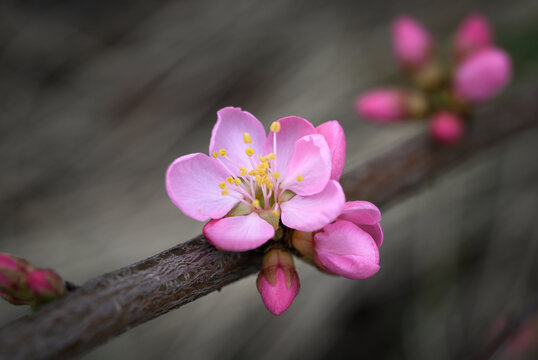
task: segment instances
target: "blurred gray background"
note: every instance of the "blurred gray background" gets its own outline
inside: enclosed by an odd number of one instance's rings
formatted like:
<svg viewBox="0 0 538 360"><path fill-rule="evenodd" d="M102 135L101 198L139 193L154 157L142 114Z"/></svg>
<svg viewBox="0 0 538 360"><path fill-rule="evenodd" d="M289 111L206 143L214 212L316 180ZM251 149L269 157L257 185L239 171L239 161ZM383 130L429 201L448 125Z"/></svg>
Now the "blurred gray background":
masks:
<svg viewBox="0 0 538 360"><path fill-rule="evenodd" d="M41 267L52 267L68 280L78 283L152 255L201 233L202 224L186 217L170 203L164 188L164 173L171 160L190 152L206 152L218 108L237 105L257 116L266 126L282 116L299 115L317 124L337 118L346 129L348 145L347 166L354 166L421 131L425 123L414 122L382 128L358 121L351 106L357 94L372 87L402 81L391 55L389 31L392 18L402 12L416 17L433 32L438 41L448 44L453 30L468 12L481 11L493 22L497 42L513 55L516 77L501 97L509 97L512 89L538 81L538 2L532 0L510 1L485 0L421 1L159 1L3 0L0 9L0 250L21 256ZM352 358L403 359L453 359L477 352L506 314L528 305L538 294L538 128L513 138L474 158L382 214L386 240L381 249L381 271L370 280L354 281L327 276L303 264L297 264L303 288L287 313L275 318L263 307L252 276L134 329L86 355L86 359L243 359ZM504 346L495 359L534 358L537 348ZM1 302L0 325L29 311Z"/></svg>

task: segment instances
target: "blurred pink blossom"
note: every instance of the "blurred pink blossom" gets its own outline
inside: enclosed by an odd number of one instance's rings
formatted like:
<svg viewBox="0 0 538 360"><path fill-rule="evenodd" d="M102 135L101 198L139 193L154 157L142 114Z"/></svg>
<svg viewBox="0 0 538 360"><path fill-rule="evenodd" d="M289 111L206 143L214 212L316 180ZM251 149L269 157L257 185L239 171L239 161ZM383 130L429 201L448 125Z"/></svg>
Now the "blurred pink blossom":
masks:
<svg viewBox="0 0 538 360"><path fill-rule="evenodd" d="M407 116L407 111L405 103L405 94L403 91L396 89L377 89L365 93L359 96L355 104L355 109L357 114L380 123L387 123L405 119Z"/></svg>
<svg viewBox="0 0 538 360"><path fill-rule="evenodd" d="M399 63L405 67L415 68L423 66L429 58L432 46L432 38L428 31L419 23L409 16L401 15L393 22L392 29L392 37L394 54Z"/></svg>
<svg viewBox="0 0 538 360"><path fill-rule="evenodd" d="M493 45L493 31L487 19L482 14L474 13L467 16L457 28L453 44L455 53L458 58L462 59L478 51Z"/></svg>
<svg viewBox="0 0 538 360"><path fill-rule="evenodd" d="M432 118L429 129L432 137L440 143L448 145L456 143L460 141L464 134L464 125L462 119L457 115L444 111L435 114Z"/></svg>
<svg viewBox="0 0 538 360"><path fill-rule="evenodd" d="M490 99L500 92L507 84L512 76L510 56L504 51L498 48L486 48L474 54L463 61L457 68L454 74L453 81L454 90L458 96L467 101L472 102L483 102Z"/></svg>

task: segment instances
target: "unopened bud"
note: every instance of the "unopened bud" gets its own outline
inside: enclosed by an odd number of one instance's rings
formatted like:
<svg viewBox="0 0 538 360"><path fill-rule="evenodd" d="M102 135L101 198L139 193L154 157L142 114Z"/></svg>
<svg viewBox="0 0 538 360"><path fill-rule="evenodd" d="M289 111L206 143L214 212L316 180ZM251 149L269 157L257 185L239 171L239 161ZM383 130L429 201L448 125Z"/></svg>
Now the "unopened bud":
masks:
<svg viewBox="0 0 538 360"><path fill-rule="evenodd" d="M426 29L413 18L406 16L399 16L393 23L392 30L393 48L394 54L399 63L406 68L417 68L422 66L428 62L432 48L432 38Z"/></svg>
<svg viewBox="0 0 538 360"><path fill-rule="evenodd" d="M501 49L495 48L487 48L474 54L461 63L456 70L453 79L453 87L456 94L465 100L472 102L483 102L490 99L502 90L507 84L511 77L511 61L509 55Z"/></svg>
<svg viewBox="0 0 538 360"><path fill-rule="evenodd" d="M461 60L469 56L478 51L493 45L493 32L489 23L483 15L474 13L476 14L471 14L465 18L459 26L456 32L453 45L455 55L457 59Z"/></svg>
<svg viewBox="0 0 538 360"><path fill-rule="evenodd" d="M364 279L372 276L380 269L379 262L379 252L377 244L370 234L352 222L345 220L336 220L335 222L325 226L322 231L316 233L314 236L316 260L322 270L351 279Z"/></svg>
<svg viewBox="0 0 538 360"><path fill-rule="evenodd" d="M64 295L66 290L65 288L65 284L61 277L53 271L49 269L37 269L27 274L27 280L28 286L36 297L36 301L41 304L49 302Z"/></svg>
<svg viewBox="0 0 538 360"><path fill-rule="evenodd" d="M387 123L402 120L408 117L420 117L424 115L427 110L428 104L424 96L417 92L407 92L403 90L395 89L378 89L362 94L357 100L355 106L356 112L360 115L368 119L381 123Z"/></svg>
<svg viewBox="0 0 538 360"><path fill-rule="evenodd" d="M0 253L0 296L9 302L15 305L32 304L32 295L27 286L26 277L27 272L33 270L33 268L29 263L22 259L9 254Z"/></svg>
<svg viewBox="0 0 538 360"><path fill-rule="evenodd" d="M298 276L293 263L293 259L290 253L281 249L271 249L264 257L262 263L262 268L257 279L257 287L260 293L262 300L269 311L275 315L279 315L286 311L293 301L299 290L300 285Z"/></svg>
<svg viewBox="0 0 538 360"><path fill-rule="evenodd" d="M434 115L430 123L429 127L431 136L438 142L446 145L450 145L454 144L458 142L462 139L464 132L464 125L462 119L456 115L448 112L439 112Z"/></svg>

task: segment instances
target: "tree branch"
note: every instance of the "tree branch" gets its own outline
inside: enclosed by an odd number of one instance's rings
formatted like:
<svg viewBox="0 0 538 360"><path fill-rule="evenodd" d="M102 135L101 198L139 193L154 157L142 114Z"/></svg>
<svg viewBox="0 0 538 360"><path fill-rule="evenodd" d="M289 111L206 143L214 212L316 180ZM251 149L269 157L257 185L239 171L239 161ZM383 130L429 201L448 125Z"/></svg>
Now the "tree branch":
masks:
<svg viewBox="0 0 538 360"><path fill-rule="evenodd" d="M141 324L257 271L261 260L261 252L234 253L218 251L201 236L137 263L89 281L80 288L37 312L17 320L0 329L0 355L14 359L64 357L78 355L137 325ZM432 179L481 151L512 135L538 125L538 114L536 102L538 87L531 83L512 92L512 98L487 109L476 117L464 142L456 147L444 148L432 144L427 134L423 133L346 174L341 181L349 199L367 200L383 207L429 183Z"/></svg>

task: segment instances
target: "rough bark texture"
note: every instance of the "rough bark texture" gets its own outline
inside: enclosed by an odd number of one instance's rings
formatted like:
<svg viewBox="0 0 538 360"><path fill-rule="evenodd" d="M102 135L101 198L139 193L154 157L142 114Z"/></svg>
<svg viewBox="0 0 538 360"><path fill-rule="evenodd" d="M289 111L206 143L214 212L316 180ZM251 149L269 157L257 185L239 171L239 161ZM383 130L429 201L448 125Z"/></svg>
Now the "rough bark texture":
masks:
<svg viewBox="0 0 538 360"><path fill-rule="evenodd" d="M0 337L0 345L2 357L21 359L53 358L74 356L126 331L130 328L152 319L182 305L192 301L256 271L260 267L261 255L253 252L237 253L219 251L205 241L203 235L199 237L132 265L104 275L85 284L80 288L58 301L3 328Z"/></svg>
<svg viewBox="0 0 538 360"><path fill-rule="evenodd" d="M0 329L0 353L2 357L19 358L50 358L65 357L80 354L131 328L205 295L247 275L254 273L259 267L261 256L256 252L240 253L220 252L210 245L201 236L145 260L90 281L64 298L31 315L22 318ZM514 134L538 125L538 109L535 102L538 93L536 84L529 84L513 92L509 100L488 109L477 116L464 142L456 147L444 148L433 145L426 134L421 134L347 173L341 181L349 199L366 199L384 207L390 202L426 184L436 176L492 145Z"/></svg>

